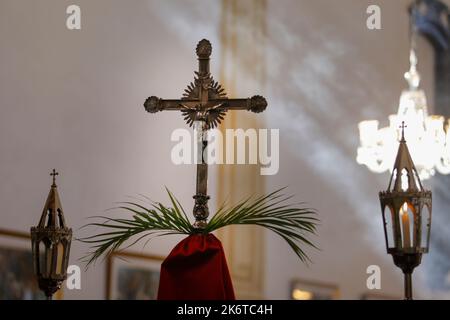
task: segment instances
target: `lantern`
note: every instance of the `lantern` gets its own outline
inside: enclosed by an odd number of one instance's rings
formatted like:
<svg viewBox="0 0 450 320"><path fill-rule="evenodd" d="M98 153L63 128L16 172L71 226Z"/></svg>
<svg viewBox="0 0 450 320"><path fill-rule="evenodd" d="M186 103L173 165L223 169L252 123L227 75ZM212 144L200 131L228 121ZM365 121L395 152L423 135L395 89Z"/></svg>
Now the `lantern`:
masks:
<svg viewBox="0 0 450 320"><path fill-rule="evenodd" d="M387 252L393 256L394 264L403 271L405 280L405 300L412 300L412 275L414 268L421 264L422 255L428 252L429 248L432 204L432 195L431 191L424 190L417 171L411 158L404 136L404 130L405 126L402 122L402 134L393 170L387 190L379 193L384 225L384 229Z"/></svg>
<svg viewBox="0 0 450 320"><path fill-rule="evenodd" d="M54 168L52 174L53 178L53 182L38 225L31 228L32 253L33 257L34 271L38 280L39 288L44 292L48 299L51 299L54 293L60 289L62 283L67 277L67 271L71 241L72 231L66 224L59 196L57 190L57 186L55 182L55 178L58 174Z"/></svg>

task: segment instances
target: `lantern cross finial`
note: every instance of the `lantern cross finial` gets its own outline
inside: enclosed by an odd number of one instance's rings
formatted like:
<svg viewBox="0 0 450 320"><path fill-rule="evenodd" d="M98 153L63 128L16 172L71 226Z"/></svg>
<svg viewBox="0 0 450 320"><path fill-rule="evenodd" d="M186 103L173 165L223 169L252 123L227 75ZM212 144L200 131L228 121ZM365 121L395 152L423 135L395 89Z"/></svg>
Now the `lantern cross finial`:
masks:
<svg viewBox="0 0 450 320"><path fill-rule="evenodd" d="M52 177L53 181L52 185L56 185L56 176L60 174L58 173L54 168L50 174Z"/></svg>
<svg viewBox="0 0 450 320"><path fill-rule="evenodd" d="M405 142L404 129L407 128L407 124L406 126L405 121L402 121L402 123L400 127L402 129L401 142Z"/></svg>

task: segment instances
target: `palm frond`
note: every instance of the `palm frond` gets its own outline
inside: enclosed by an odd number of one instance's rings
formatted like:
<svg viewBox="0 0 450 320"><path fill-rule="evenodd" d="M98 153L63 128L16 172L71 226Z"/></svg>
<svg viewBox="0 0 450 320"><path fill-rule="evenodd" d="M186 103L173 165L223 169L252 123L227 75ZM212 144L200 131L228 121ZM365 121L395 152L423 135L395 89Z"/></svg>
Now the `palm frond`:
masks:
<svg viewBox="0 0 450 320"><path fill-rule="evenodd" d="M253 200L250 198L243 200L233 207L229 209L225 209L225 205L222 205L206 226L205 232L209 233L229 225L257 225L268 229L274 232L283 238L290 246L303 263L310 261L309 257L301 247L308 246L318 249L308 238L316 233L317 225L319 221L316 211L314 209L302 207L303 203L295 205L286 202L292 198L281 193L285 189L283 188L264 196L259 197Z"/></svg>
<svg viewBox="0 0 450 320"><path fill-rule="evenodd" d="M93 227L100 228L102 232L78 240L91 245L92 252L83 257L88 266L102 256L106 256L113 252L122 248L126 242L128 248L147 237L180 234L209 233L229 225L257 225L268 229L276 233L287 242L303 263L310 260L303 249L304 246L317 247L307 238L315 234L318 221L315 210L303 207L304 204L288 204L291 197L285 196L281 193L284 188L254 199L250 198L243 200L236 205L227 209L224 203L209 222L204 230L197 230L191 224L185 211L179 202L166 187L171 204L171 208L159 203L151 202L151 207L147 208L140 204L132 202L122 202L117 208L131 214L133 218L116 218L100 217L103 221L88 224L84 227Z"/></svg>
<svg viewBox="0 0 450 320"><path fill-rule="evenodd" d="M87 253L82 259L88 266L102 256L106 256L119 249L127 242L126 249L147 237L174 234L192 234L194 230L186 214L179 203L168 189L166 189L170 199L172 207L167 207L161 203L151 202L151 207L147 208L140 204L132 202L123 202L115 209L120 209L133 216L131 218L121 218L99 217L104 222L89 223L82 228L91 227L99 228L103 231L94 235L78 239L79 241L90 244L92 251ZM136 239L133 238L138 235L141 235Z"/></svg>

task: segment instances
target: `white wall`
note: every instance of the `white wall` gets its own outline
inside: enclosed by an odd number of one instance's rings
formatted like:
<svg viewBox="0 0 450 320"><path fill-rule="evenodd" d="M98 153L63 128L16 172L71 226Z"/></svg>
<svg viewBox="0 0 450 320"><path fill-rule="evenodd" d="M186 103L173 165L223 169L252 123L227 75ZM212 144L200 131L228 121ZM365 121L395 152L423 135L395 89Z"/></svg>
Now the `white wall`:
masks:
<svg viewBox="0 0 450 320"><path fill-rule="evenodd" d="M152 116L144 111L143 102L150 95L179 97L187 84L191 81L196 64L194 57L194 43L185 47L172 31L165 28L157 11L158 3L113 1L79 1L82 11L82 31L70 31L65 28L66 8L72 1L2 1L0 5L0 51L0 106L0 179L1 227L24 231L37 223L51 183L49 173L52 168L57 168L61 175L57 179L68 224L74 229L75 237L83 234L77 229L88 222L88 217L100 214L128 196L145 194L161 201L167 199L163 186L168 186L189 209L192 205L194 166L173 166L170 161L170 135L173 129L184 126L181 115L165 113ZM66 291L65 298L105 298L105 265L100 263L83 274L81 291ZM165 256L176 243L176 237L150 245L150 251ZM87 246L73 242L70 264L81 264L78 260L87 250Z"/></svg>

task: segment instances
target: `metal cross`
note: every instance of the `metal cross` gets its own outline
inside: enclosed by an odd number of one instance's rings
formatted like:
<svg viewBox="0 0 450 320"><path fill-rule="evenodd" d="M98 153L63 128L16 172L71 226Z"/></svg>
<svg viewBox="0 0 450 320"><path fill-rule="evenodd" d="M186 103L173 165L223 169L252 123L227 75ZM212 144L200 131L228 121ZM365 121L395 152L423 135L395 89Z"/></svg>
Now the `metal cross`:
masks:
<svg viewBox="0 0 450 320"><path fill-rule="evenodd" d="M406 126L404 121L402 121L402 123L400 127L398 127L402 129L402 133L401 140L403 142L405 142L404 131L405 128L407 128L407 124Z"/></svg>
<svg viewBox="0 0 450 320"><path fill-rule="evenodd" d="M53 168L52 173L49 174L52 176L53 180L53 185L56 185L55 180L56 182L56 176L60 174L54 169Z"/></svg>
<svg viewBox="0 0 450 320"><path fill-rule="evenodd" d="M151 113L167 110L181 111L184 118L189 126L196 124L199 128L199 133L203 136L207 130L214 128L223 120L227 111L232 110L246 110L258 113L263 112L267 106L267 102L264 97L257 95L250 98L236 99L229 99L221 85L213 79L210 73L210 57L212 50L211 44L208 40L204 39L197 44L196 53L198 57L198 72L194 72L195 74L194 82L189 84L181 99L162 99L155 96L149 97L144 104L145 110ZM207 182L208 168L205 160L202 156L201 163L197 164L196 194L193 196L195 203L193 213L196 220L194 224L195 228L202 229L206 226L209 213L208 204L209 197L207 194ZM207 147L207 141L203 140L202 151Z"/></svg>

